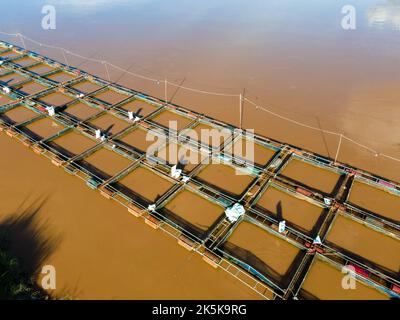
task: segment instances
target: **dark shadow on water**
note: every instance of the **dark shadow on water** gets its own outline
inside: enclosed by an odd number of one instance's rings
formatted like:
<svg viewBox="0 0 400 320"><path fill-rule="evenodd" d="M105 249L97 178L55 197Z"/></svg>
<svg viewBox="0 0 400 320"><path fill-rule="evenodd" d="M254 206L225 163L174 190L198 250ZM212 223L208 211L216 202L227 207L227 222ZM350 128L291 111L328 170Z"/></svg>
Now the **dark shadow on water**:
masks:
<svg viewBox="0 0 400 320"><path fill-rule="evenodd" d="M181 156L177 164L177 169L179 169L183 171L185 171L185 169L186 165L190 162L189 161L187 158L186 160L184 156Z"/></svg>
<svg viewBox="0 0 400 320"><path fill-rule="evenodd" d="M7 252L7 254L18 261L19 278L26 283L32 283L33 289L46 295L46 294L40 287L36 285L34 280L40 275L43 266L46 265L49 257L56 249L61 242L61 238L57 236L50 236L51 232L48 232L50 227L49 221L44 221L39 218L39 214L47 199L43 198L33 201L26 207L26 201L14 212L10 214L5 218L0 220L0 250ZM22 296L21 299L29 299L29 297ZM26 209L20 209L23 205Z"/></svg>
<svg viewBox="0 0 400 320"><path fill-rule="evenodd" d="M111 124L104 132L104 134L108 135L106 136L110 135L110 133L112 129L114 126L114 124Z"/></svg>
<svg viewBox="0 0 400 320"><path fill-rule="evenodd" d="M279 201L276 206L276 209L277 219L279 222L283 220L283 216L282 203L283 202Z"/></svg>
<svg viewBox="0 0 400 320"><path fill-rule="evenodd" d="M16 79L12 78L6 81L0 81L1 84L4 85L8 85L14 80Z"/></svg>
<svg viewBox="0 0 400 320"><path fill-rule="evenodd" d="M331 156L329 150L328 142L327 142L325 134L322 128L322 127L319 117L316 117L317 123L321 133L321 137L325 148L326 153L329 158L331 158Z"/></svg>
<svg viewBox="0 0 400 320"><path fill-rule="evenodd" d="M136 112L135 115L136 117L140 117L142 112L143 108L139 108Z"/></svg>

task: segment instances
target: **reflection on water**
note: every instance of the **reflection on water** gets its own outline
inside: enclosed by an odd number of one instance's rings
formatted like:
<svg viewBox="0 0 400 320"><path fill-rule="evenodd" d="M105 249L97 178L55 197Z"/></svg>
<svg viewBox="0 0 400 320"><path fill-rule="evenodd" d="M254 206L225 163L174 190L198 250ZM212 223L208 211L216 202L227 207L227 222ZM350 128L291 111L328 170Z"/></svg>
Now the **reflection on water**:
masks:
<svg viewBox="0 0 400 320"><path fill-rule="evenodd" d="M374 7L367 10L367 16L369 25L375 27L382 29L386 26L388 26L393 29L400 31L400 1L396 0L392 0L387 2L386 4L378 5Z"/></svg>

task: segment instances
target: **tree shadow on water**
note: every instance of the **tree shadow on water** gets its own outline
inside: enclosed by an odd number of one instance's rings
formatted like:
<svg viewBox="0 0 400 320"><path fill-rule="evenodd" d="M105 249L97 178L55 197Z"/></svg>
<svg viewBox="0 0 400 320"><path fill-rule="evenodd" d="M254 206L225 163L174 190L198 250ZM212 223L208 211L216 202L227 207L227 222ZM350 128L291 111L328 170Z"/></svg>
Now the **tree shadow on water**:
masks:
<svg viewBox="0 0 400 320"><path fill-rule="evenodd" d="M0 220L0 299L48 299L52 297L40 287L36 284L35 280L41 272L43 266L46 265L47 260L61 242L61 238L56 236L51 236L49 221L40 218L39 214L46 201L46 197L32 202L26 206L26 202L18 209L11 214ZM23 205L26 209L20 209Z"/></svg>
<svg viewBox="0 0 400 320"><path fill-rule="evenodd" d="M279 201L276 206L276 213L278 221L282 221L283 219L283 214L282 203L283 202Z"/></svg>

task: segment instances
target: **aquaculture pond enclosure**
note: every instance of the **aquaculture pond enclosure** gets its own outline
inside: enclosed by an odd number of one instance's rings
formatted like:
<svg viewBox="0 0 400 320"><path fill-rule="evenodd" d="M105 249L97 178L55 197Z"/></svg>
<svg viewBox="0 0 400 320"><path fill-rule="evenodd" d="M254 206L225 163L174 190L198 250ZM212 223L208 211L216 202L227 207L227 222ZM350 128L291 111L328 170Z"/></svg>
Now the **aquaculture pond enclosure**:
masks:
<svg viewBox="0 0 400 320"><path fill-rule="evenodd" d="M205 238L209 232L224 216L224 207L188 189L184 189L178 193L159 211L166 217L174 221L186 230L188 230L200 238ZM191 210L187 210L190 206Z"/></svg>
<svg viewBox="0 0 400 320"><path fill-rule="evenodd" d="M356 281L355 289L347 289L342 286L344 273L342 271L342 266L316 258L313 262L306 278L302 285L302 294L304 298L314 299L335 300L386 300L390 298L389 296L372 287L365 284L361 281Z"/></svg>
<svg viewBox="0 0 400 320"><path fill-rule="evenodd" d="M14 101L15 100L10 97L5 96L7 95L0 94L0 106L7 104L8 104Z"/></svg>
<svg viewBox="0 0 400 320"><path fill-rule="evenodd" d="M223 250L232 256L249 265L263 275L273 279L274 283L284 288L288 286L293 275L304 254L300 248L274 234L272 230L268 231L255 224L248 221L241 221L223 245Z"/></svg>
<svg viewBox="0 0 400 320"><path fill-rule="evenodd" d="M67 133L48 142L47 144L54 150L56 150L61 154L68 158L72 158L96 146L96 142L88 137L75 131L71 131Z"/></svg>
<svg viewBox="0 0 400 320"><path fill-rule="evenodd" d="M266 299L336 299L343 298L366 299L400 297L399 261L400 225L400 187L398 183L302 149L259 135L252 136L226 123L103 79L7 43L0 41L0 131L21 142L32 151L51 160L52 164L81 179L90 188L125 207L130 214L145 221L147 225L171 235L186 249L201 255L204 261L215 268L220 268ZM339 282L342 266L352 266L357 274L358 289L352 292L342 291ZM223 132L220 140L211 141L198 136L201 130L211 128ZM253 142L255 165L251 163L246 151L235 153L236 145ZM156 142L161 142L153 156L147 157L147 151ZM238 212L235 220L226 213ZM192 138L188 133L191 128L197 133ZM170 128L170 121L175 121L176 127Z"/></svg>
<svg viewBox="0 0 400 320"><path fill-rule="evenodd" d="M40 115L36 112L30 109L25 107L22 105L18 105L6 111L1 114L1 117L4 122L11 124L18 124L32 119ZM8 100L11 101L13 100Z"/></svg>
<svg viewBox="0 0 400 320"><path fill-rule="evenodd" d="M310 163L295 158L289 162L281 172L281 175L300 183L303 185L324 193L328 194L332 194L338 184L340 178L340 174L322 166L316 166Z"/></svg>
<svg viewBox="0 0 400 320"><path fill-rule="evenodd" d="M294 228L298 228L307 234L311 234L313 230L318 229L320 220L325 216L326 208L315 202L310 201L309 199L300 195L294 193L292 194L275 186L271 185L265 191L257 202L257 207L271 215L279 221L285 220L288 224L292 224Z"/></svg>

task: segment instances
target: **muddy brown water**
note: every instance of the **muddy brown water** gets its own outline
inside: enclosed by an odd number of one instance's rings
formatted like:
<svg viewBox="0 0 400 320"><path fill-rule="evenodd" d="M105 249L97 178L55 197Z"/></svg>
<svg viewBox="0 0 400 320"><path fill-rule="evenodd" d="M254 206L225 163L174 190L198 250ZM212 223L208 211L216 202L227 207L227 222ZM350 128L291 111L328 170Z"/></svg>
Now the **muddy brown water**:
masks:
<svg viewBox="0 0 400 320"><path fill-rule="evenodd" d="M0 94L0 105L4 105L9 103L13 101L14 100L4 95Z"/></svg>
<svg viewBox="0 0 400 320"><path fill-rule="evenodd" d="M355 289L344 289L342 283L343 277L347 274L340 272L342 271L318 259L316 259L313 263L304 282L303 281L302 289L319 299L328 300L385 300L390 298L381 292L358 281L357 280Z"/></svg>
<svg viewBox="0 0 400 320"><path fill-rule="evenodd" d="M48 95L46 95L38 99L38 100L43 102L49 105L57 107L57 106L61 106L73 100L73 98L59 92L55 92Z"/></svg>
<svg viewBox="0 0 400 320"><path fill-rule="evenodd" d="M0 77L0 81L7 86L11 86L16 84L20 82L29 79L27 78L14 72L7 75L5 75Z"/></svg>
<svg viewBox="0 0 400 320"><path fill-rule="evenodd" d="M112 105L117 103L129 97L127 95L121 94L113 90L105 90L105 91L98 94L95 94L93 97Z"/></svg>
<svg viewBox="0 0 400 320"><path fill-rule="evenodd" d="M198 228L204 231L208 230L224 213L224 208L188 190L183 190L169 202L167 204L164 208Z"/></svg>
<svg viewBox="0 0 400 320"><path fill-rule="evenodd" d="M296 159L292 159L287 165L281 172L280 174L297 181L303 184L312 188L323 192L329 194L333 192L339 180L340 175L336 173L329 170L323 169Z"/></svg>
<svg viewBox="0 0 400 320"><path fill-rule="evenodd" d="M323 212L323 208L313 204L305 200L297 198L270 185L256 204L267 210L280 220L286 220L305 230L306 232L310 232L316 224Z"/></svg>
<svg viewBox="0 0 400 320"><path fill-rule="evenodd" d="M352 186L351 191L349 197L349 201L361 207L388 218L396 221L400 221L400 197L383 190L373 187L367 184L355 181Z"/></svg>
<svg viewBox="0 0 400 320"><path fill-rule="evenodd" d="M0 76L1 76L8 72L8 70L2 67L0 67Z"/></svg>
<svg viewBox="0 0 400 320"><path fill-rule="evenodd" d="M386 268L395 273L400 272L400 241L385 235L349 218L339 215L334 222L328 234L326 239L331 242L366 259Z"/></svg>
<svg viewBox="0 0 400 320"><path fill-rule="evenodd" d="M135 115L139 116L144 117L155 111L158 107L142 101L140 100L135 100L124 104L120 106L120 108L126 111L130 111L134 112Z"/></svg>
<svg viewBox="0 0 400 320"><path fill-rule="evenodd" d="M399 134L392 129L400 124L398 106L400 99L398 87L399 77L398 8L395 2L386 0L355 0L358 12L357 33L342 29L342 2L315 4L283 0L278 3L251 1L244 7L240 2L206 0L194 6L177 0L168 5L159 0L138 3L134 1L96 2L80 7L76 3L64 2L57 5L74 22L56 30L51 34L39 28L34 28L36 16L27 17L16 22L15 17L23 12L41 11L42 2L33 0L27 9L14 4L8 7L9 15L2 20L5 29L12 32L22 32L41 42L61 46L85 56L109 61L132 72L205 90L244 95L272 111L315 127L342 133L376 150L400 158L398 146ZM261 111L245 101L243 111L243 125L271 137L333 157L337 149L339 137L302 127ZM236 124L239 124L239 97L209 96L168 85L168 98L176 103L186 105L202 112ZM400 164L382 157L375 158L373 153L344 139L339 155L340 160L399 181ZM124 73L109 66L111 79L163 98L165 89L162 83L155 83ZM68 62L105 78L107 74L103 63L90 61L67 54ZM27 47L64 62L64 57L59 49L49 49L28 41ZM82 13L95 22L89 26L80 18ZM6 39L20 45L19 38L2 36ZM144 19L129 19L133 16L140 16ZM215 15L223 9L223 15Z"/></svg>
<svg viewBox="0 0 400 320"><path fill-rule="evenodd" d="M252 141L245 139L241 138L233 143L233 149L228 145L227 151L231 153L234 156L245 160L261 166L265 166L273 157L276 153L276 151L272 150Z"/></svg>
<svg viewBox="0 0 400 320"><path fill-rule="evenodd" d="M249 2L244 6L238 2L205 0L195 5L174 0L174 5L157 0L134 5L124 2L96 2L89 6L76 5L71 2L58 5L65 16L77 22L50 32L33 27L37 22L32 10L40 11L43 3L37 0L24 7L15 2L8 5L9 14L3 17L2 24L9 32L22 32L40 41L73 49L81 54L107 60L132 71L206 90L239 93L245 88L245 96L277 113L313 126L345 134L378 151L400 158L398 144L400 137L395 128L400 125L399 109L400 93L398 86L400 76L397 7L393 1L367 0L357 2L357 32L347 32L340 27L342 3L334 2L317 5L309 3L283 0L278 2ZM338 137L301 127L254 108L245 101L243 111L243 125L267 136L332 157L337 151ZM239 121L239 98L216 97L187 91L168 85L168 98L173 102L237 125ZM400 182L400 164L363 149L343 139L338 160ZM164 86L133 77L110 68L111 78L122 84L164 98ZM105 66L67 55L69 62L106 79ZM27 42L28 48L64 62L60 49L51 50ZM86 286L96 286L94 278L81 280ZM83 13L94 22L88 26L85 19L78 19ZM91 257L97 261L102 259L90 250ZM110 282L110 292L116 293L114 284ZM14 19L25 12L27 19ZM57 214L58 223L66 218ZM63 183L68 185L68 178L60 178ZM130 19L134 14L144 19ZM14 204L11 198L4 205ZM19 39L7 39L17 44ZM382 17L376 16L380 12L386 12ZM110 219L110 225L119 221ZM65 225L65 234L71 235ZM64 262L70 266L66 255ZM71 213L62 211L67 217Z"/></svg>
<svg viewBox="0 0 400 320"><path fill-rule="evenodd" d="M71 80L75 78L76 78L76 76L63 72L59 72L57 73L56 73L46 77L47 78L54 81L61 83Z"/></svg>
<svg viewBox="0 0 400 320"><path fill-rule="evenodd" d="M241 195L255 178L249 175L243 174L237 175L235 168L228 165L222 164L214 164L212 163L208 165L197 174L196 177L218 188L226 191L230 193L235 196Z"/></svg>
<svg viewBox="0 0 400 320"><path fill-rule="evenodd" d="M200 123L191 129L186 135L192 139L213 147L218 147L222 144L227 141L230 136L231 138L231 133L223 131L206 124Z"/></svg>
<svg viewBox="0 0 400 320"><path fill-rule="evenodd" d="M71 87L77 90L86 94L97 90L101 88L102 87L92 82L85 80L86 81L79 82L79 83L72 86Z"/></svg>
<svg viewBox="0 0 400 320"><path fill-rule="evenodd" d="M65 155L69 155L74 156L84 152L94 146L96 142L78 133L74 132L69 132L53 140L49 145L55 145L55 147L60 147L62 148L61 152Z"/></svg>
<svg viewBox="0 0 400 320"><path fill-rule="evenodd" d="M102 110L92 107L84 103L80 102L78 102L66 108L63 112L73 116L77 118L82 121L91 117L97 114L102 111Z"/></svg>
<svg viewBox="0 0 400 320"><path fill-rule="evenodd" d="M138 167L125 177L118 182L120 184L135 192L135 193L144 198L149 202L153 203L168 190L173 186L173 183L161 177L155 173L147 169L142 167Z"/></svg>
<svg viewBox="0 0 400 320"><path fill-rule="evenodd" d="M111 201L105 199L90 189L81 180L67 174L54 166L46 159L26 150L24 146L5 135L0 133L0 145L2 150L8 150L0 158L0 167L7 168L16 165L19 170L0 170L0 190L2 201L0 201L0 221L9 217L17 217L25 210L32 211L31 206L38 203L45 197L46 201L36 216L38 224L45 224L46 228L39 236L60 238L60 242L43 263L53 265L57 272L57 289L53 293L80 299L236 299L257 299L261 298L222 270L212 268L198 256L177 245L175 240L162 232L153 230L141 221L129 214L126 209ZM27 243L14 244L23 251L30 248Z"/></svg>
<svg viewBox="0 0 400 320"><path fill-rule="evenodd" d="M0 57L5 58L15 58L20 56L20 54L15 51L9 51L7 52L2 53L1 52Z"/></svg>
<svg viewBox="0 0 400 320"><path fill-rule="evenodd" d="M130 165L133 162L124 157L119 155L114 152L103 148L97 151L86 158L84 158L84 161L102 172L106 174L110 177L121 171Z"/></svg>
<svg viewBox="0 0 400 320"><path fill-rule="evenodd" d="M170 111L164 111L151 118L151 122L152 121L161 125L167 128L175 129L175 125L178 131L179 131L190 124L193 120L180 115Z"/></svg>
<svg viewBox="0 0 400 320"><path fill-rule="evenodd" d="M18 107L12 109L2 114L2 117L6 117L14 123L20 123L31 119L39 115L33 111L22 106L18 106Z"/></svg>
<svg viewBox="0 0 400 320"><path fill-rule="evenodd" d="M41 75L49 72L55 70L55 69L47 65L43 64L40 64L35 66L27 68L27 70L28 70L37 74Z"/></svg>
<svg viewBox="0 0 400 320"><path fill-rule="evenodd" d="M64 129L64 126L50 119L46 118L35 121L25 127L24 127L42 139L48 138L49 137Z"/></svg>
<svg viewBox="0 0 400 320"><path fill-rule="evenodd" d="M120 138L119 140L125 144L126 144L144 153L146 153L148 149L152 144L157 143L158 143L158 136L148 131L143 129L137 128ZM164 138L161 138L160 142L164 142ZM145 138L148 137L148 139Z"/></svg>
<svg viewBox="0 0 400 320"><path fill-rule="evenodd" d="M175 165L179 163L179 168L186 172L190 172L208 156L203 153L195 151L184 145L180 144L173 143L169 143L164 147L159 149L159 152L157 152L156 156L164 161L169 164Z"/></svg>
<svg viewBox="0 0 400 320"><path fill-rule="evenodd" d="M282 276L286 274L300 251L297 247L265 230L247 221L242 221L234 231L227 241L232 244L240 248L248 251L259 259L275 272ZM257 267L253 265L253 267L257 269Z"/></svg>
<svg viewBox="0 0 400 320"><path fill-rule="evenodd" d="M131 125L131 124L123 120L109 114L105 114L98 117L93 120L92 119L89 123L104 131L108 133L108 135L113 135L120 132L126 128Z"/></svg>
<svg viewBox="0 0 400 320"><path fill-rule="evenodd" d="M38 83L32 81L17 87L19 88L16 88L23 93L30 95L46 89L46 87Z"/></svg>
<svg viewBox="0 0 400 320"><path fill-rule="evenodd" d="M30 57L25 57L20 59L19 59L15 62L19 65L23 67L27 67L37 62L37 60Z"/></svg>

